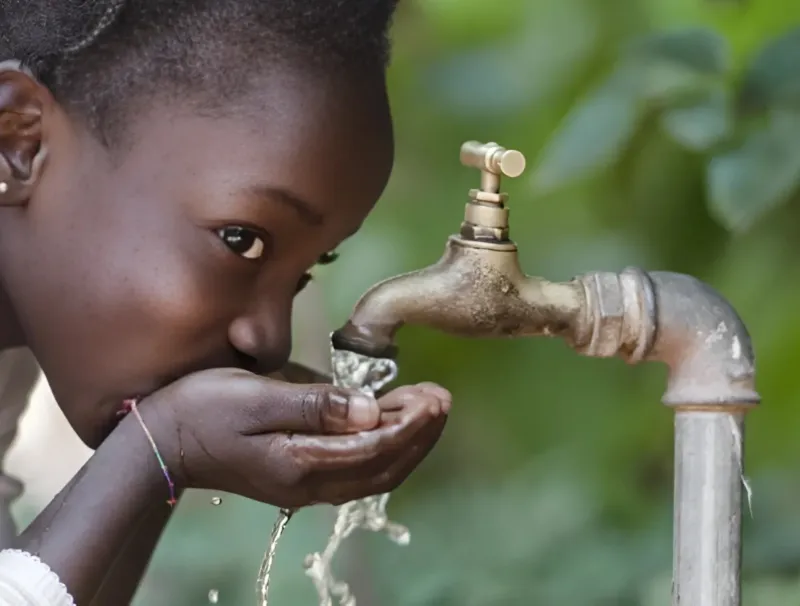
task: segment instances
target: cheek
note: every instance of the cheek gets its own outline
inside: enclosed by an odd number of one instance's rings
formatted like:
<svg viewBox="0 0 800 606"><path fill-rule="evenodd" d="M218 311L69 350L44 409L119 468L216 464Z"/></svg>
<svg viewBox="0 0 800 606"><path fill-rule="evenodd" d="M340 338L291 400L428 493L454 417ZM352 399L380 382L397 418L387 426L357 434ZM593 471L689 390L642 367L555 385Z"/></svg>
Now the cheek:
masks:
<svg viewBox="0 0 800 606"><path fill-rule="evenodd" d="M161 347L175 355L176 348L191 348L195 341L205 341L215 328L223 331L230 314L221 295L224 291L201 261L170 246L158 247L159 240L153 238L147 247L126 255L124 251L105 271L97 273L89 290L96 293L98 314L102 314L104 323L125 322L124 330L131 344L140 341Z"/></svg>
<svg viewBox="0 0 800 606"><path fill-rule="evenodd" d="M145 230L100 229L95 238L61 236L61 241L49 241L49 246L31 252L30 260L43 269L24 304L29 330L58 375L73 374L78 378L89 366L101 380L121 380L132 377L168 374L191 363L194 359L211 355L225 343L230 311L225 303L235 294L207 272L208 255L194 254L191 238L182 244L177 241L181 233L175 229Z"/></svg>

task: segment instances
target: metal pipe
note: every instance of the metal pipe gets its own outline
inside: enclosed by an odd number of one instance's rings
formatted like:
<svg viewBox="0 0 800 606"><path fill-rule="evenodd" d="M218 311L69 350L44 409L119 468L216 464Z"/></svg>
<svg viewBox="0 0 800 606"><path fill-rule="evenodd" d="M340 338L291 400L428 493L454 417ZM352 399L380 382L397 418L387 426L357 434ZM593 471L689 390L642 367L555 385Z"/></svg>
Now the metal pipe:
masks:
<svg viewBox="0 0 800 606"><path fill-rule="evenodd" d="M675 410L675 442L672 606L741 606L741 528L744 457L743 437L745 413L761 401L755 389L755 359L748 331L730 304L715 290L693 277L667 272L646 273L631 268L619 274L597 272L584 277L594 330L589 344L582 353L593 355L620 355L632 364L643 360L662 362L669 367L668 384L661 402Z"/></svg>
<svg viewBox="0 0 800 606"><path fill-rule="evenodd" d="M761 402L755 387L755 358L748 331L729 303L708 285L688 276L660 272L650 274L658 304L656 323L660 333L647 359L665 362L670 368L668 385L661 402L675 409L675 479L673 541L673 606L741 606L741 535L745 413Z"/></svg>
<svg viewBox="0 0 800 606"><path fill-rule="evenodd" d="M674 606L739 606L741 602L741 585L740 578L741 556L742 488L740 454L744 415L740 413L713 411L678 411L675 415L675 467L673 573L672 602Z"/></svg>
<svg viewBox="0 0 800 606"><path fill-rule="evenodd" d="M347 323L332 335L333 347L377 358L396 357L395 334L404 323L422 325L463 337L561 336L580 354L597 357L620 357L632 364L650 360L666 364L670 372L662 402L675 410L675 498L673 606L739 606L744 413L761 401L754 385L755 365L749 333L731 305L711 287L690 276L667 272L646 272L633 268L620 272L594 272L560 284L525 275L519 267L516 245L509 239L507 195L498 193L504 158L509 160L506 172L518 175L525 161L495 144L466 143L462 148L462 163L481 169L484 188L471 191L460 233L449 238L444 256L435 265L378 283L361 297Z"/></svg>

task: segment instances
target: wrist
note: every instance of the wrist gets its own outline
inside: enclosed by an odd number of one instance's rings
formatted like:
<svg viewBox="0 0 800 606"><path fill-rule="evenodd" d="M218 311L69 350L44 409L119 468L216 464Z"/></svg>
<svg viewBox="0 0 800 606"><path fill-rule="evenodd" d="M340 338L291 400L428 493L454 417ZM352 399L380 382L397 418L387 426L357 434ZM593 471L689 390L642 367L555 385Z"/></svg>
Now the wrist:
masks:
<svg viewBox="0 0 800 606"><path fill-rule="evenodd" d="M107 445L130 461L135 461L137 483L140 483L149 498L163 500L173 504L184 486L180 470L180 450L175 442L176 432L172 430L172 425L160 415L154 406L137 406L135 411L131 409L125 416L100 449Z"/></svg>

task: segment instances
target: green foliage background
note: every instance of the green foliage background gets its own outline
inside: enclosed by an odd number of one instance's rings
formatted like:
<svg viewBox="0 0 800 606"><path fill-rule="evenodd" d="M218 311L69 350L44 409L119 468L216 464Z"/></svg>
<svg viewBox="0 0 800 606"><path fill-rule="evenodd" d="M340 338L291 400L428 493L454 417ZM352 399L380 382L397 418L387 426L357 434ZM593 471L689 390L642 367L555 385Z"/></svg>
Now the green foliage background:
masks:
<svg viewBox="0 0 800 606"><path fill-rule="evenodd" d="M800 158L800 3L759 0L406 0L395 26L396 54L390 77L398 144L397 166L387 194L360 234L341 248L342 260L321 273L332 324L343 322L356 298L376 280L437 261L448 235L458 230L467 190L476 185L476 173L459 166L458 149L465 139L496 140L529 156L529 173L508 184L513 231L527 272L563 280L581 272L632 265L691 273L715 286L731 300L751 329L758 358L763 407L750 415L746 461L754 487L754 518L746 521L746 604L764 606L800 604L800 439L800 345L800 253L795 237L800 228L797 198ZM354 583L363 605L444 606L547 604L658 606L669 604L671 545L672 418L659 402L665 376L664 369L580 358L555 341L468 342L410 327L401 333L401 382L435 380L453 390L456 405L446 435L433 455L394 497L392 515L412 527L412 544L402 549L371 535L352 543L340 569ZM229 497L216 509L205 494L193 494L169 529L138 602L142 606L206 604L208 589L220 590L219 604L255 604L253 580L275 513L271 508ZM333 512L322 508L303 512L291 525L279 553L272 595L274 606L315 605L311 584L302 574L302 556L322 546Z"/></svg>

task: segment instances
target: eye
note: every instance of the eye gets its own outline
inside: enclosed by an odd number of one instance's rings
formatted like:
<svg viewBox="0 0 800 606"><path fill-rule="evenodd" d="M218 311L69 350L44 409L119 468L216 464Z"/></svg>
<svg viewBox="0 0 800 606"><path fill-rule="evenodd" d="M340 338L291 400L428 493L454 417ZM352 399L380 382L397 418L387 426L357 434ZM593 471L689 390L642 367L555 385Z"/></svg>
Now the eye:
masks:
<svg viewBox="0 0 800 606"><path fill-rule="evenodd" d="M217 234L229 248L233 252L244 258L252 260L260 259L264 254L266 248L264 239L259 233L252 229L239 226L227 226L217 230Z"/></svg>

